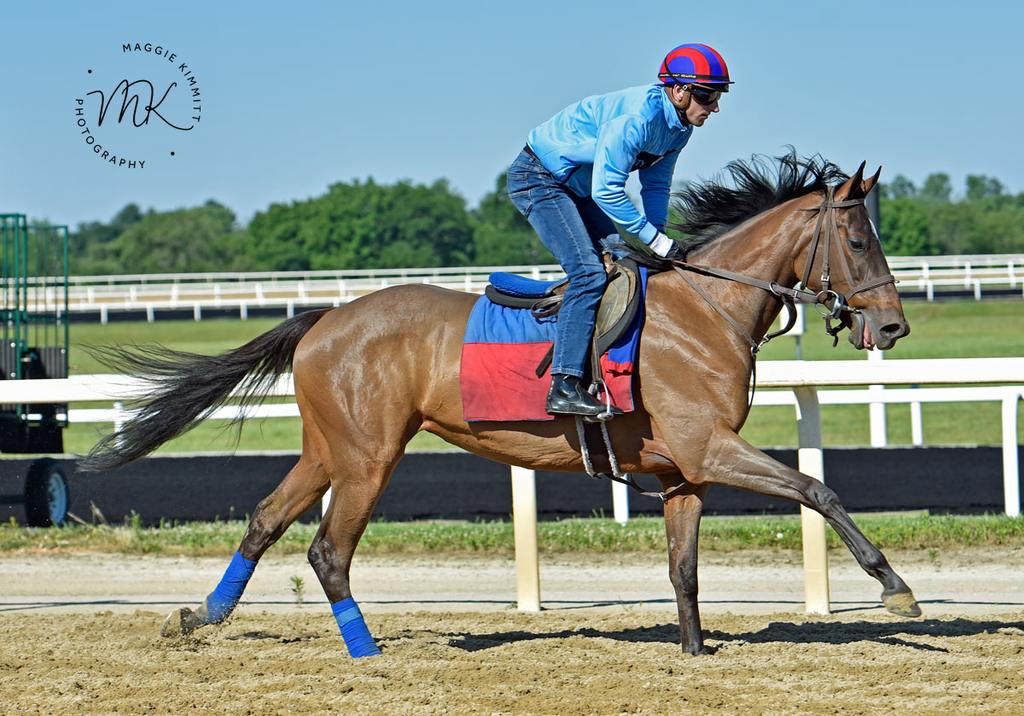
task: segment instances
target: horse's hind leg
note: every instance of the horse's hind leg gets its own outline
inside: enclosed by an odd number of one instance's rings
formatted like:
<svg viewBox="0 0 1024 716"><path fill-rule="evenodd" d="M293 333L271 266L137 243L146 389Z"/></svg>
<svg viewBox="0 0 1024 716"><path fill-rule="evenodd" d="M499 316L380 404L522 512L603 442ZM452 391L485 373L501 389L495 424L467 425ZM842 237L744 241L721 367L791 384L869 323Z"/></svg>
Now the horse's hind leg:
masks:
<svg viewBox="0 0 1024 716"><path fill-rule="evenodd" d="M702 481L726 485L761 494L782 497L796 501L819 512L836 531L864 570L883 585L882 601L887 610L901 616L915 617L921 615L921 611L910 589L899 575L894 571L881 551L864 536L843 507L836 493L823 483L778 462L751 445L730 430L718 431L705 457L701 473Z"/></svg>
<svg viewBox="0 0 1024 716"><path fill-rule="evenodd" d="M251 519L240 545L220 582L196 610L185 607L175 610L167 617L161 631L164 636L175 636L189 633L200 626L223 622L235 608L260 558L284 533L291 524L322 497L329 483L326 471L305 449L298 462L274 491L259 503Z"/></svg>
<svg viewBox="0 0 1024 716"><path fill-rule="evenodd" d="M387 463L367 463L363 472L357 473L350 466L333 472L331 501L320 527L309 549L308 558L325 592L347 648L352 657L372 656L380 653L352 596L349 577L352 559L357 545L371 517L374 508L402 454L401 448L393 460Z"/></svg>
<svg viewBox="0 0 1024 716"><path fill-rule="evenodd" d="M676 593L681 645L684 652L693 655L711 653L704 647L698 605L698 536L704 497L708 489L707 485L693 485L676 493L664 502L664 514L668 543L670 579ZM665 480L662 489L668 489L676 482Z"/></svg>

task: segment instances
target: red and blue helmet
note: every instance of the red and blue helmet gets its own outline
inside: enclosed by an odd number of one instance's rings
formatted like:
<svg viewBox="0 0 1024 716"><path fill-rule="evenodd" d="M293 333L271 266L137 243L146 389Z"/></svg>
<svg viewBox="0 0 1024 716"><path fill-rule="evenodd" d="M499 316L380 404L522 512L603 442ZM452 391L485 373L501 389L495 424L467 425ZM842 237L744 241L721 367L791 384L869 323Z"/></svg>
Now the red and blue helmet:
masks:
<svg viewBox="0 0 1024 716"><path fill-rule="evenodd" d="M665 85L678 84L682 85L693 84L712 86L719 91L728 91L728 85L732 83L725 60L718 52L708 45L700 43L690 43L680 45L669 52L661 64L658 76L660 81Z"/></svg>

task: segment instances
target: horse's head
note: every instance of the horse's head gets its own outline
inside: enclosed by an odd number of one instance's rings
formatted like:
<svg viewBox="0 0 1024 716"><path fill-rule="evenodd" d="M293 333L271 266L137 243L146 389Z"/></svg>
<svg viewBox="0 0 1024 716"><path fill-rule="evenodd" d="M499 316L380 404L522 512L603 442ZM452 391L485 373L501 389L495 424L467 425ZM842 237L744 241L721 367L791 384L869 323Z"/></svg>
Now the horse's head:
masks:
<svg viewBox="0 0 1024 716"><path fill-rule="evenodd" d="M811 213L807 227L809 241L797 257L795 269L811 291L827 293L827 302L837 320L850 331L849 342L859 349L875 347L882 350L890 349L899 338L909 334L910 329L877 233L869 217L864 200L879 179L881 168L867 180L863 176L866 163L862 163L855 174L841 185L827 192L819 207L805 207Z"/></svg>

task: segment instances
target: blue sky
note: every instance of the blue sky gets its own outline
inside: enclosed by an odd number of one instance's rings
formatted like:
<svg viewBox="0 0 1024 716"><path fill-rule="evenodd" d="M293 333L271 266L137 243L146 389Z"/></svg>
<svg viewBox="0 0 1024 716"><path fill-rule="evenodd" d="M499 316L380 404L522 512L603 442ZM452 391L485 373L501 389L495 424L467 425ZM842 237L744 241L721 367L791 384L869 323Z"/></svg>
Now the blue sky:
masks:
<svg viewBox="0 0 1024 716"><path fill-rule="evenodd" d="M494 186L495 178L514 157L531 128L579 97L652 81L665 52L681 42L706 41L725 55L736 84L717 115L695 133L676 167L677 180L713 175L732 158L778 152L791 143L802 153L821 153L850 171L863 159L884 166L883 179L901 172L917 182L933 171L948 171L959 191L968 172L995 175L1014 192L1024 190L1024 157L1018 137L1022 116L1021 4L1005 2L646 2L500 2L179 2L169 3L111 2L24 2L4 7L0 60L5 95L0 107L0 208L73 225L84 220L107 220L128 201L161 209L197 205L212 197L234 209L243 221L270 204L319 195L332 183L371 176L378 181L447 179L471 205ZM108 129L105 139L124 153L150 157L144 170L113 166L93 154L75 124L74 99L112 77L166 79L175 68L152 55L125 57L121 42L154 42L171 49L193 69L202 93L201 122L187 134L153 124L136 131Z"/></svg>

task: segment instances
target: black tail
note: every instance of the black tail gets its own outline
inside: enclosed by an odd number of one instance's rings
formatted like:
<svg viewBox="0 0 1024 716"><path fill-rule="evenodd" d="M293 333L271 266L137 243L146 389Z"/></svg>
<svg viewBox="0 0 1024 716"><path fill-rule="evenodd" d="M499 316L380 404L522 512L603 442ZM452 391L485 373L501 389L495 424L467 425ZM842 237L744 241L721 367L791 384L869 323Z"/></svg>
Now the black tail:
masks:
<svg viewBox="0 0 1024 716"><path fill-rule="evenodd" d="M238 348L220 355L210 356L177 351L161 346L135 346L130 349L115 347L95 347L90 350L108 366L121 372L145 379L153 385L153 391L141 400L134 413L119 431L103 437L80 464L80 469L93 471L117 468L141 458L169 440L182 434L228 400L236 386L241 386L236 396L242 406L260 404L273 385L275 379L289 368L296 347L300 340L329 309L301 313Z"/></svg>

